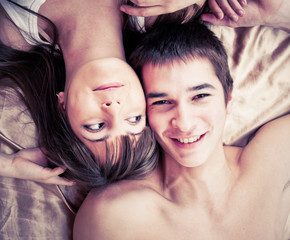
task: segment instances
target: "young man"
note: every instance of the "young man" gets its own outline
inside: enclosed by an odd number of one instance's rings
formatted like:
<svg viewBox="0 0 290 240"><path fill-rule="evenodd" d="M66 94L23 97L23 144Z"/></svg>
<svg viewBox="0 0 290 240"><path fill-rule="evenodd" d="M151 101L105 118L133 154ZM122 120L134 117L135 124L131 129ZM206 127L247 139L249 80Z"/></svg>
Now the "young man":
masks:
<svg viewBox="0 0 290 240"><path fill-rule="evenodd" d="M159 166L151 176L144 180L119 182L102 190L96 190L91 192L78 213L75 224L74 233L75 239L135 239L223 239L236 239L266 240L281 239L290 208L290 151L289 147L290 137L290 115L275 120L262 127L251 141L245 148L223 147L222 138L224 123L231 106L231 96L232 80L229 73L225 50L220 42L206 26L196 22L191 22L182 25L172 24L153 30L144 38L140 46L133 55L132 61L141 75L146 95L148 120L162 148Z"/></svg>

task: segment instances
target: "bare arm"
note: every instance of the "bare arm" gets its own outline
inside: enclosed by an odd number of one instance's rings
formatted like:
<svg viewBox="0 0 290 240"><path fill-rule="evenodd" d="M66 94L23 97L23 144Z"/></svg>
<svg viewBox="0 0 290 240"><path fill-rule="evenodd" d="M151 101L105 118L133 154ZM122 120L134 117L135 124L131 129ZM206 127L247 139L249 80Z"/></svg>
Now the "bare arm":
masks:
<svg viewBox="0 0 290 240"><path fill-rule="evenodd" d="M247 146L244 151L243 155L246 160L244 163L244 167L251 169L257 169L261 174L266 172L268 177L271 176L272 185L278 186L274 183L278 183L279 185L284 187L290 180L290 150L289 146L290 140L290 114L284 116L274 120L268 123L261 127L251 142Z"/></svg>
<svg viewBox="0 0 290 240"><path fill-rule="evenodd" d="M32 149L24 149L14 154L8 154L0 153L0 176L12 177L22 179L31 180L43 183L52 184L65 185L70 186L74 183L58 176L65 171L61 167L57 167L52 169L47 167L47 161L42 152L37 148Z"/></svg>
<svg viewBox="0 0 290 240"><path fill-rule="evenodd" d="M131 6L127 4L122 5L121 8L122 11L130 15L147 17L151 16L155 16L168 13L171 13L190 6L194 4L197 4L201 6L205 3L205 0L181 0L177 1L171 0L147 0L143 1L139 0L132 0L131 2L135 4L135 6ZM247 4L246 0L235 0L231 1L225 0L207 0L211 11L216 18L221 19L224 17L224 14L237 21L238 16L243 16L244 13L243 8Z"/></svg>
<svg viewBox="0 0 290 240"><path fill-rule="evenodd" d="M126 205L123 201L119 201L117 197L112 198L107 196L107 192L99 194L97 190L93 190L87 197L81 206L76 216L74 224L73 235L73 240L124 240L137 239L128 236L128 233L133 231L127 231L130 229L129 222L130 211L126 213Z"/></svg>
<svg viewBox="0 0 290 240"><path fill-rule="evenodd" d="M245 10L245 15L237 20L239 21L234 21L226 16L222 19L217 19L214 15L210 14L203 14L202 19L211 23L215 25L220 25L232 27L246 27L259 25L263 25L271 27L278 28L282 29L288 32L290 31L290 0L251 0L253 1L248 1L248 3L244 10Z"/></svg>
<svg viewBox="0 0 290 240"><path fill-rule="evenodd" d="M156 228L161 231L159 224L159 212L156 207L156 199L155 192L147 191L145 185L139 182L127 181L111 185L104 189L95 189L90 192L77 213L74 224L73 235L74 240L113 240L158 239L155 234L152 236L151 232L155 232L156 232Z"/></svg>

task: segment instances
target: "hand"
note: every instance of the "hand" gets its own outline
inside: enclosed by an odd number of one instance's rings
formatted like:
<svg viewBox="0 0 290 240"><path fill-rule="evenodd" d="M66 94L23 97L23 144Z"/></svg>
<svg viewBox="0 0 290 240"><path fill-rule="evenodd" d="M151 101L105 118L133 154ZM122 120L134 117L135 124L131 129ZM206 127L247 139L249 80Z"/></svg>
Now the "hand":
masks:
<svg viewBox="0 0 290 240"><path fill-rule="evenodd" d="M66 179L58 176L64 172L64 168L58 167L52 169L47 167L47 161L44 155L38 147L33 149L24 149L14 154L9 155L1 153L0 158L0 162L2 166L0 170L0 175L4 176L17 178L21 179L32 180L38 182L50 184L64 185L69 186L73 185L74 183Z"/></svg>
<svg viewBox="0 0 290 240"><path fill-rule="evenodd" d="M194 4L198 4L203 5L205 1L206 0L131 0L130 2L134 3L135 5L136 6L132 6L127 4L122 4L120 10L124 12L129 15L145 17L155 16L168 13L171 13L179 10L185 8Z"/></svg>
<svg viewBox="0 0 290 240"><path fill-rule="evenodd" d="M201 6L205 4L205 0L177 0L179 1L173 0L130 0L137 6L131 6L127 4L122 5L120 9L124 12L130 15L146 17L153 16L161 15L162 14L171 13L190 6L194 4L197 4ZM209 7L212 13L216 18L221 19L224 17L224 13L233 19L239 18L236 15L243 16L244 14L243 6L244 8L247 4L246 0L208 0Z"/></svg>
<svg viewBox="0 0 290 240"><path fill-rule="evenodd" d="M244 16L235 21L227 16L222 19L218 19L215 15L211 14L204 14L201 16L202 20L209 22L215 25L221 25L231 27L246 27L260 25L276 26L279 27L279 21L283 22L284 21L285 25L289 25L289 19L285 20L280 18L286 18L283 16L290 14L284 14L288 11L289 12L289 0L254 0L248 2L247 6L244 8L245 12Z"/></svg>
<svg viewBox="0 0 290 240"><path fill-rule="evenodd" d="M245 12L243 8L247 5L247 0L208 0L208 4L210 9L211 14L217 18L218 19L222 19L226 16L233 21L237 21L240 17L244 16Z"/></svg>

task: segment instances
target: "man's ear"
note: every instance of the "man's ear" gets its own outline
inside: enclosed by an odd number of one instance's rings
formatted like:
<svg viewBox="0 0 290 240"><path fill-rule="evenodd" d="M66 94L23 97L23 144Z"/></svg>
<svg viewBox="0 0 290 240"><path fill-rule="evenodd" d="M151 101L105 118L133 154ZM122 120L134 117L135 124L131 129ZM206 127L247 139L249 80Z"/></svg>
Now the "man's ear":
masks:
<svg viewBox="0 0 290 240"><path fill-rule="evenodd" d="M58 104L60 105L61 109L65 110L64 96L64 92L60 92L57 94L58 100Z"/></svg>
<svg viewBox="0 0 290 240"><path fill-rule="evenodd" d="M233 100L232 97L232 93L230 93L228 98L227 107L226 105L227 113L228 114L230 114L232 111Z"/></svg>

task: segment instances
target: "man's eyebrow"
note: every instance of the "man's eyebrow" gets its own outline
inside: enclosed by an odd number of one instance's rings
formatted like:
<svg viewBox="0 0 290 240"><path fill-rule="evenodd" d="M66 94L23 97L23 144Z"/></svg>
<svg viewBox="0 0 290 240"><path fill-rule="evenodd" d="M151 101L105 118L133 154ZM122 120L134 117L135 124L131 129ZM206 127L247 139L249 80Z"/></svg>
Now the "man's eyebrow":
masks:
<svg viewBox="0 0 290 240"><path fill-rule="evenodd" d="M147 98L156 98L169 96L165 93L154 93L152 92L147 94Z"/></svg>
<svg viewBox="0 0 290 240"><path fill-rule="evenodd" d="M188 88L187 91L196 91L208 88L212 89L216 89L215 88L213 85L206 83L199 85Z"/></svg>
<svg viewBox="0 0 290 240"><path fill-rule="evenodd" d="M213 89L214 89L216 88L212 85L207 83L203 83L205 84L202 84L188 88L187 91L196 91L208 88ZM147 98L156 98L165 97L169 95L166 93L161 93L151 92L146 95Z"/></svg>

